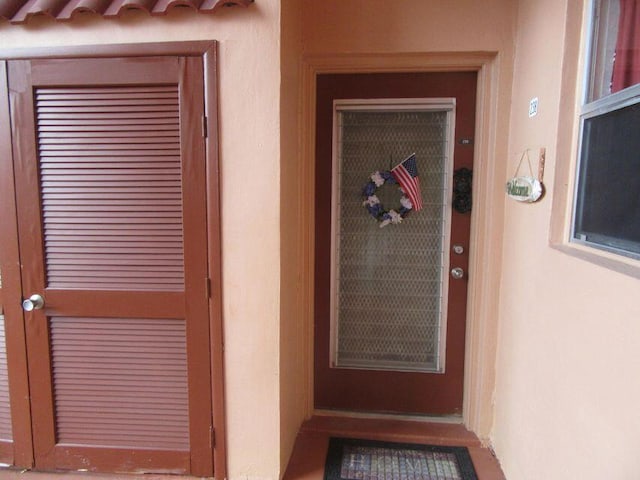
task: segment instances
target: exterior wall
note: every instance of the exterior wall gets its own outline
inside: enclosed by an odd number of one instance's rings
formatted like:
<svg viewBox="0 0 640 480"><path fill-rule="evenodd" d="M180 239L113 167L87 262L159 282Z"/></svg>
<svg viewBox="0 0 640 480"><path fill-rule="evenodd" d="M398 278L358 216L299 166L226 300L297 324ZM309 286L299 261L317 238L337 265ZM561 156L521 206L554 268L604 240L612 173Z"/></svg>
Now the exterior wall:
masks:
<svg viewBox="0 0 640 480"><path fill-rule="evenodd" d="M507 478L520 480L557 479L636 479L640 463L637 452L640 441L640 417L636 412L640 399L640 329L637 279L571 256L549 245L552 203L571 179L567 171L575 156L575 99L576 75L562 83L563 72L575 70L578 52L574 48L581 21L582 0L520 0L517 23L517 35L507 175L512 175L523 150L532 147L534 166L539 146L547 149L545 181L548 191L543 201L529 205L508 201L505 211L503 273L500 301L500 323L495 418L492 441ZM540 99L538 116L529 119L527 114L529 99L536 96Z"/></svg>
<svg viewBox="0 0 640 480"><path fill-rule="evenodd" d="M86 13L69 23L57 23L45 18L32 19L26 26L14 26L4 22L0 23L0 44L3 48L37 46L203 40L214 39L219 41L220 149L222 183L223 281L224 306L228 472L230 478L278 478L280 471L279 367L280 225L280 119L279 115L280 67L280 2L276 0L261 0L247 9L237 8L223 9L215 15L198 14L188 9L173 10L165 17L150 17L146 13L131 11L118 20L108 20Z"/></svg>
<svg viewBox="0 0 640 480"><path fill-rule="evenodd" d="M304 48L306 54L329 53L435 52L480 51L499 52L509 59L514 38L513 21L515 2L507 0L460 0L444 2L435 0L425 0L418 2L410 0L351 0L347 2L340 0L310 0L305 2L304 19Z"/></svg>
<svg viewBox="0 0 640 480"><path fill-rule="evenodd" d="M565 74L567 31L574 35L582 0L456 0L451 2L398 0L261 0L247 9L225 9L213 16L175 9L166 17L154 18L135 11L114 22L86 14L67 24L36 18L23 27L0 23L0 47L14 47L216 39L220 42L220 142L222 178L226 394L229 478L278 478L284 470L300 421L311 411L309 327L301 290L305 239L308 210L300 210L302 163L299 136L311 133L300 129L300 56L348 56L352 54L417 54L451 52L496 52L495 104L483 106L498 120L489 156L477 159L504 181L513 173L523 149L547 147L546 198L532 206L505 201L502 191L481 192L493 198L495 224L505 241L495 244L496 262L503 264L501 286L494 298L499 326L494 423L478 425L478 434L490 436L508 478L521 480L558 479L634 478L640 464L636 451L640 441L640 417L633 412L640 399L640 329L636 279L570 256L549 245L555 177L574 150L565 147L567 136L574 143L575 127L560 120L573 118L573 89ZM540 100L538 117L527 117L528 100L536 95ZM483 334L497 336L496 324L490 323Z"/></svg>

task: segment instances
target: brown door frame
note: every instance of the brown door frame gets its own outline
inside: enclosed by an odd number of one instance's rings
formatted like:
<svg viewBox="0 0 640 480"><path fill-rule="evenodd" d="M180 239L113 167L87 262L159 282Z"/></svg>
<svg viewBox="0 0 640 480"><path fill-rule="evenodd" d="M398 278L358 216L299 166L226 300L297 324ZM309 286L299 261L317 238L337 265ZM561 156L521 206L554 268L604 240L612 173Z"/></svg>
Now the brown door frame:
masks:
<svg viewBox="0 0 640 480"><path fill-rule="evenodd" d="M15 49L0 49L0 87L6 92L7 74L5 60L64 58L89 58L171 56L202 57L204 69L204 112L207 119L205 140L208 250L207 267L210 286L209 317L211 363L213 431L211 442L215 478L226 478L227 472L226 457L226 430L224 396L223 338L220 201L219 166L217 66L217 42L212 41L158 43ZM11 399L14 422L14 446L13 462L16 467L29 468L33 466L33 440L31 436L31 415L27 381L19 381L17 373L23 373L26 380L26 355L24 319L19 307L22 295L18 265L10 265L2 258L4 284L11 284L2 291L2 300L6 302L5 311L13 318L11 331L8 335L8 354L13 361L15 374L10 379L12 386ZM17 234L11 212L9 208L0 210L0 219L3 225L10 225L0 235L4 249L9 251L18 258ZM3 98L0 103L0 151L6 159L12 159L9 122L8 98ZM6 166L10 161L0 164L2 179L0 185L3 205L10 206L15 202L13 180L13 167ZM4 452L0 444L0 456Z"/></svg>
<svg viewBox="0 0 640 480"><path fill-rule="evenodd" d="M8 363L12 367L8 369L10 389L9 393L12 418L12 430L13 442L0 442L0 461L22 468L30 468L34 462L31 428L31 412L27 366L26 334L23 313L21 306L22 296L22 282L19 262L14 261L19 257L18 232L15 214L16 206L13 159L8 97L0 100L0 157L6 161L0 162L0 213L0 246L0 267L2 271L3 286L0 292L0 302L5 318L5 337ZM7 92L7 63L0 60L0 91Z"/></svg>
<svg viewBox="0 0 640 480"><path fill-rule="evenodd" d="M300 230L303 243L301 257L303 268L302 313L304 317L305 355L305 399L307 416L314 413L313 397L314 285L314 233L315 177L314 172L316 75L326 73L414 72L465 70L478 71L478 91L475 151L478 161L474 167L475 206L472 215L472 242L476 245L475 254L470 257L470 271L483 272L470 281L469 306L467 317L467 335L463 416L464 424L482 438L489 438L494 411L492 393L495 387L495 369L498 308L494 293L499 286L502 265L496 255L502 247L504 233L500 228L505 195L496 194L502 187L502 179L494 173L504 167L507 145L499 133L505 129L505 118L500 115L503 105L499 92L509 87L509 72L502 67L497 52L405 52L333 54L309 54L302 59L302 126L301 130L302 164L300 168L301 188L300 206L305 216Z"/></svg>

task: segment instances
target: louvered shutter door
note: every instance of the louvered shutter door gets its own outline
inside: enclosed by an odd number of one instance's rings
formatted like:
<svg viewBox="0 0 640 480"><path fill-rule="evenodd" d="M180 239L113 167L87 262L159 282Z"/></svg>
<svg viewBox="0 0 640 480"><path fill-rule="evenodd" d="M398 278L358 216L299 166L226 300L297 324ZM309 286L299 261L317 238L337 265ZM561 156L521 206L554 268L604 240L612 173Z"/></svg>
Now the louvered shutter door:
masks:
<svg viewBox="0 0 640 480"><path fill-rule="evenodd" d="M30 351L47 357L32 367L32 386L39 381L49 386L33 396L36 463L40 468L85 469L96 471L165 471L203 475L212 475L210 435L211 422L210 379L208 364L208 303L204 281L206 276L206 227L204 181L204 143L199 125L203 106L202 67L200 58L17 61L10 71L10 82L31 82L31 95L20 95L13 108L26 114L31 108L36 117L22 128L33 128L34 162L30 161L31 145L23 138L13 138L20 158L17 176L19 218L40 218L41 229L33 232L34 224L20 220L21 244L30 261L25 277L26 288L44 292L46 307L27 319Z"/></svg>

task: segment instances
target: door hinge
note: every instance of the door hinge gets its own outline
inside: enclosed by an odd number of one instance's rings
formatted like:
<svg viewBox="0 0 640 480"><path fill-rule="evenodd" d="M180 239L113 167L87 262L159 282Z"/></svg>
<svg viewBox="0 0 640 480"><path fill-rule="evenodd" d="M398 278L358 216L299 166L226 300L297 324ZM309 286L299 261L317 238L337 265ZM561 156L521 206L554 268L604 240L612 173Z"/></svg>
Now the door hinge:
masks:
<svg viewBox="0 0 640 480"><path fill-rule="evenodd" d="M206 115L203 115L202 118L202 134L203 138L208 138L208 119Z"/></svg>
<svg viewBox="0 0 640 480"><path fill-rule="evenodd" d="M210 447L213 448L216 446L215 430L212 425L211 427L210 425Z"/></svg>

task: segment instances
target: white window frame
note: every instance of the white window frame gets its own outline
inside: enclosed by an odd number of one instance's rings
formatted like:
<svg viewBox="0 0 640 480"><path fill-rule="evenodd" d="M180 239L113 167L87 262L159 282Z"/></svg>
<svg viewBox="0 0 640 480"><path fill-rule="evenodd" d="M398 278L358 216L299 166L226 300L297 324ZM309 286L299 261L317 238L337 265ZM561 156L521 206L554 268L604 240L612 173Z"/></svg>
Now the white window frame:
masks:
<svg viewBox="0 0 640 480"><path fill-rule="evenodd" d="M589 16L585 26L587 30L585 56L586 60L582 74L583 81L582 86L582 100L579 112L579 133L577 149L577 158L575 170L569 242L575 244L594 249L611 253L640 261L640 254L619 248L577 237L576 232L576 226L578 211L578 197L580 177L582 170L582 164L583 134L585 121L612 112L640 103L640 84L626 88L618 92L606 95L593 101L589 101L595 84L595 65L599 60L596 46L598 25L597 17L599 13L601 0L590 0L589 5Z"/></svg>

